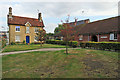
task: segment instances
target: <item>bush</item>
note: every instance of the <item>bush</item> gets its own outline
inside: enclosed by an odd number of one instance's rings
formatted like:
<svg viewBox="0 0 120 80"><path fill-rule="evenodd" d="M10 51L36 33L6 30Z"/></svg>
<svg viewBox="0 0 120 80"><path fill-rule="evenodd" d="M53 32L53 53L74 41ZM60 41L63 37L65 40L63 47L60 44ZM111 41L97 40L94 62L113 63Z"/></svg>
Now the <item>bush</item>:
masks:
<svg viewBox="0 0 120 80"><path fill-rule="evenodd" d="M25 44L25 40L23 40L23 44Z"/></svg>
<svg viewBox="0 0 120 80"><path fill-rule="evenodd" d="M6 41L7 42L3 37L2 40L2 47L3 49L6 45Z"/></svg>
<svg viewBox="0 0 120 80"><path fill-rule="evenodd" d="M55 44L62 45L66 45L66 42L65 41L57 40L47 40L46 43L49 44ZM69 40L68 45L73 47L74 48L78 46L78 42L76 41L70 41Z"/></svg>
<svg viewBox="0 0 120 80"><path fill-rule="evenodd" d="M11 45L16 45L16 43L15 42L11 42Z"/></svg>
<svg viewBox="0 0 120 80"><path fill-rule="evenodd" d="M113 42L107 42L109 43L105 42L106 43L100 42L80 42L80 47L85 48L90 48L102 50L112 50L119 51L120 49L120 43L113 43L115 42L111 43Z"/></svg>

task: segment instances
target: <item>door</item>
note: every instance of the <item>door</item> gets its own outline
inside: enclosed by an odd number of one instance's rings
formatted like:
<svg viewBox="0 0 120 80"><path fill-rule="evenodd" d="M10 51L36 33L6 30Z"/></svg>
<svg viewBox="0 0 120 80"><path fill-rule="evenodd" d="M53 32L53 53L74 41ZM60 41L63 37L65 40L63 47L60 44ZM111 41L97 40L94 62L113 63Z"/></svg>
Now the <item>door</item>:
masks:
<svg viewBox="0 0 120 80"><path fill-rule="evenodd" d="M29 43L30 39L29 40L29 36L26 36L26 43Z"/></svg>

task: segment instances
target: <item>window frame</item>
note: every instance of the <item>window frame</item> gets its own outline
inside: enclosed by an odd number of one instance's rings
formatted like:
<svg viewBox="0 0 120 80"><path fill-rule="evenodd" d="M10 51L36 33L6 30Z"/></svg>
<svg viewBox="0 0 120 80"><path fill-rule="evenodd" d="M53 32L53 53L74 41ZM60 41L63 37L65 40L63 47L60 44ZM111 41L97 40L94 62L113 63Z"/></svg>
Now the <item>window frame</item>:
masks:
<svg viewBox="0 0 120 80"><path fill-rule="evenodd" d="M39 41L35 38L39 36L34 36L34 41L36 42Z"/></svg>
<svg viewBox="0 0 120 80"><path fill-rule="evenodd" d="M83 40L83 35L79 35L79 41Z"/></svg>
<svg viewBox="0 0 120 80"><path fill-rule="evenodd" d="M114 33L114 40L117 40L117 33ZM115 35L116 35L116 36L115 37Z"/></svg>
<svg viewBox="0 0 120 80"><path fill-rule="evenodd" d="M36 31L40 28L36 27L34 29L35 34L36 33L38 33L38 31Z"/></svg>
<svg viewBox="0 0 120 80"><path fill-rule="evenodd" d="M30 33L30 27L28 26L26 26L26 33ZM27 31L27 28L29 28L29 31Z"/></svg>
<svg viewBox="0 0 120 80"><path fill-rule="evenodd" d="M20 31L20 30L20 26L16 26L15 27L15 32L21 32ZM19 27L18 29L17 27L18 27ZM19 31L18 31L18 30L19 30Z"/></svg>
<svg viewBox="0 0 120 80"><path fill-rule="evenodd" d="M110 33L110 37L109 40L117 40L117 33ZM116 38L115 36L116 34Z"/></svg>
<svg viewBox="0 0 120 80"><path fill-rule="evenodd" d="M20 35L16 35L15 38L15 42L20 42ZM19 36L19 40L17 40L17 36Z"/></svg>

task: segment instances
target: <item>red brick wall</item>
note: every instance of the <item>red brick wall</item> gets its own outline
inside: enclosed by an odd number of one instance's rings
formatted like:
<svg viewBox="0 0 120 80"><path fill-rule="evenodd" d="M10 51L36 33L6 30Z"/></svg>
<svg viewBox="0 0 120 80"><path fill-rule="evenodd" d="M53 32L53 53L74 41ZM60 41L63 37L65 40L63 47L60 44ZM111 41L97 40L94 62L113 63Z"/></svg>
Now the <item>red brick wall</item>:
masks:
<svg viewBox="0 0 120 80"><path fill-rule="evenodd" d="M118 39L117 41L120 42L120 34L117 35Z"/></svg>
<svg viewBox="0 0 120 80"><path fill-rule="evenodd" d="M100 34L98 35L100 36L96 35L98 39L99 36L99 42L105 42L103 41L112 42L113 41L114 42L118 42L116 41L120 42L120 34L117 35L118 39L117 37L117 40L110 40L110 34ZM84 41L88 41L88 35L83 35L83 40L79 40L79 38L76 38L75 40L80 42ZM92 35L89 36L89 41L93 40L92 39ZM107 36L107 38L100 38L104 36Z"/></svg>

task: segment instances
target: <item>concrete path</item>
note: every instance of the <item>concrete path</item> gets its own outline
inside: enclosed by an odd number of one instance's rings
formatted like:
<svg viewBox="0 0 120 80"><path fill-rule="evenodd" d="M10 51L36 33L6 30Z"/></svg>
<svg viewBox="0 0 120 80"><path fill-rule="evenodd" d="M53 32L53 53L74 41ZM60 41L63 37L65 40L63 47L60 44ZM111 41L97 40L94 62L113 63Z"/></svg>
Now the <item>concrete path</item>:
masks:
<svg viewBox="0 0 120 80"><path fill-rule="evenodd" d="M15 54L22 53L30 52L39 51L56 51L61 50L65 50L65 48L44 48L40 49L32 50L22 51L18 51L12 52L0 53L0 56L3 55Z"/></svg>

